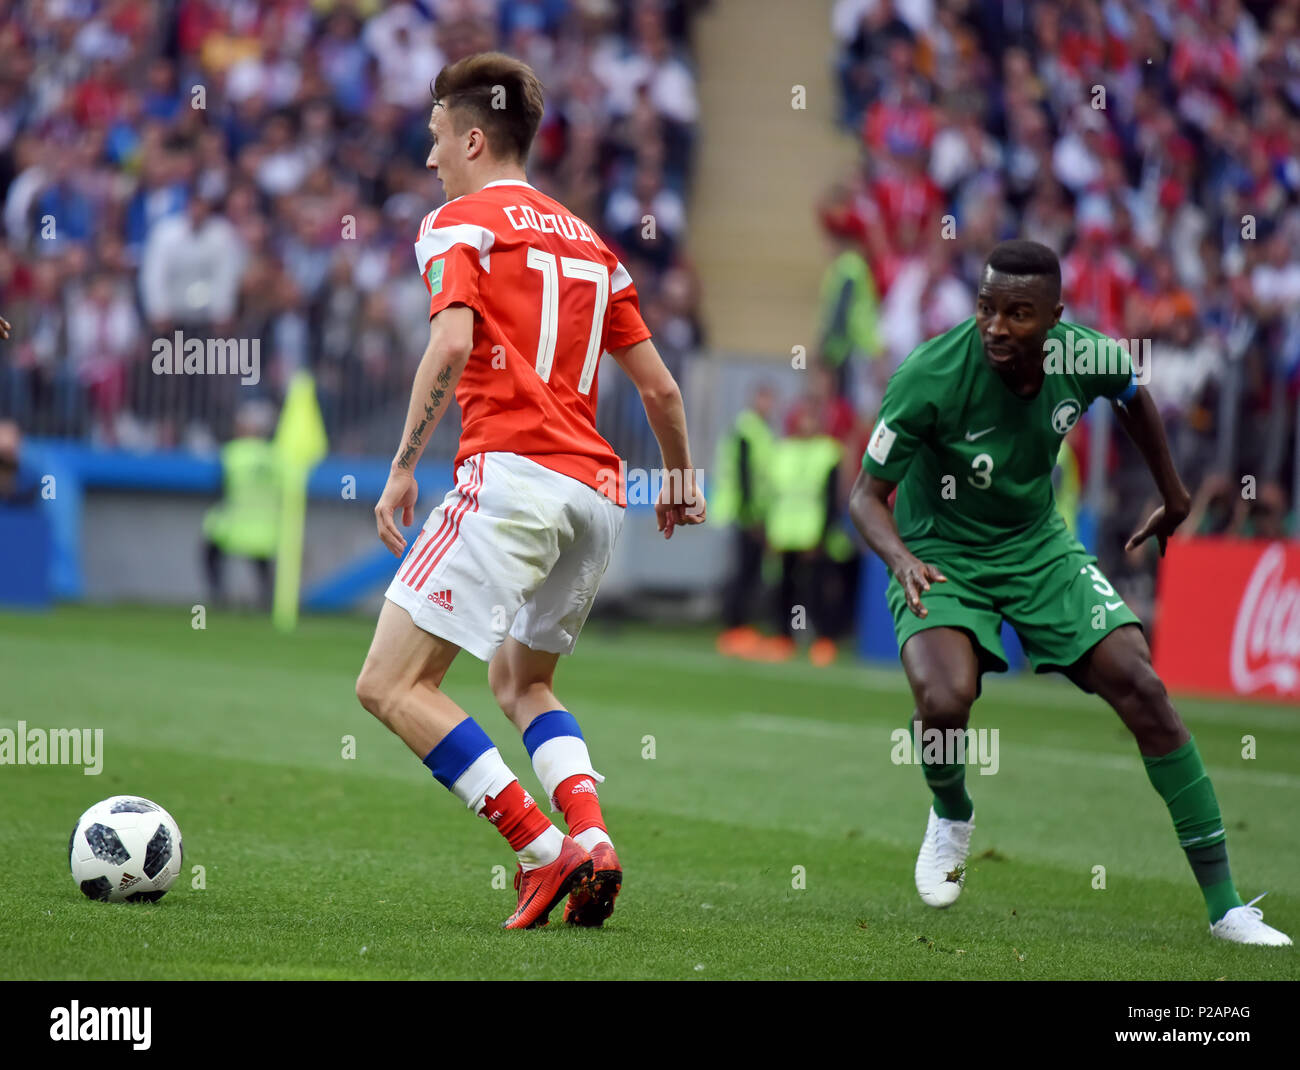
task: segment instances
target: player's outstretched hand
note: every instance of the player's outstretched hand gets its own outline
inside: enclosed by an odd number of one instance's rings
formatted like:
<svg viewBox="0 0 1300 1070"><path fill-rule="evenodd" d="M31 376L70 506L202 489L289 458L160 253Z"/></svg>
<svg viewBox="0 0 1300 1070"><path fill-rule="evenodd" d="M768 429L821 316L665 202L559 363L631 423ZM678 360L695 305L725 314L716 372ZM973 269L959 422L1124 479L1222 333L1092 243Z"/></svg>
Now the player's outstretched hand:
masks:
<svg viewBox="0 0 1300 1070"><path fill-rule="evenodd" d="M1164 557L1168 538L1187 517L1190 511L1190 503L1185 501L1174 503L1166 502L1156 509L1141 527L1132 534L1125 545L1125 551L1131 551L1153 536L1157 538L1160 555Z"/></svg>
<svg viewBox="0 0 1300 1070"><path fill-rule="evenodd" d="M908 561L894 572L905 594L908 606L917 617L922 618L927 617L928 611L921 603L921 595L929 590L932 582L946 582L946 578L938 568L927 564L911 556Z"/></svg>
<svg viewBox="0 0 1300 1070"><path fill-rule="evenodd" d="M0 340L7 340L10 335L11 325L2 317L0 317Z"/></svg>
<svg viewBox="0 0 1300 1070"><path fill-rule="evenodd" d="M414 519L414 509L418 496L418 486L412 473L401 470L393 470L390 474L378 504L374 507L379 538L394 555L400 557L406 547L406 541L401 531L394 522L394 514L397 509L402 509L402 526L410 526Z"/></svg>
<svg viewBox="0 0 1300 1070"><path fill-rule="evenodd" d="M658 530L663 532L665 539L670 538L675 528L680 525L695 525L705 523L706 503L703 493L697 488L694 470L684 469L669 473L662 486L655 508Z"/></svg>

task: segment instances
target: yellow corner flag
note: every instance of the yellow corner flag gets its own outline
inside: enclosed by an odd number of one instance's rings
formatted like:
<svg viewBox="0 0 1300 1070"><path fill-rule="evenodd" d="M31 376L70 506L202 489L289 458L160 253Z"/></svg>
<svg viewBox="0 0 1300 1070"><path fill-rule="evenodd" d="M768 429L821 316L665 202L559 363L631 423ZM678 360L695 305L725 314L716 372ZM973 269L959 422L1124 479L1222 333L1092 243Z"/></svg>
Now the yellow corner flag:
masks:
<svg viewBox="0 0 1300 1070"><path fill-rule="evenodd" d="M283 632L295 629L298 617L308 480L312 469L327 454L328 442L311 374L300 370L291 379L273 441L279 461L282 482L281 517L277 555L272 618L274 625Z"/></svg>

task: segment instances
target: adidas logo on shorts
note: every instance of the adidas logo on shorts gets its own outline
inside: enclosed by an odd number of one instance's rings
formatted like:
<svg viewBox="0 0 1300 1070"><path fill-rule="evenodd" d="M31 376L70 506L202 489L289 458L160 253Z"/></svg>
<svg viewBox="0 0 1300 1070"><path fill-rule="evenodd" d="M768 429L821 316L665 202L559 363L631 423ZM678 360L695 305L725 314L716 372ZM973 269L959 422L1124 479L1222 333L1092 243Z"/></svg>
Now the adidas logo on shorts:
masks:
<svg viewBox="0 0 1300 1070"><path fill-rule="evenodd" d="M428 599L447 611L452 612L453 608L450 588L427 594Z"/></svg>

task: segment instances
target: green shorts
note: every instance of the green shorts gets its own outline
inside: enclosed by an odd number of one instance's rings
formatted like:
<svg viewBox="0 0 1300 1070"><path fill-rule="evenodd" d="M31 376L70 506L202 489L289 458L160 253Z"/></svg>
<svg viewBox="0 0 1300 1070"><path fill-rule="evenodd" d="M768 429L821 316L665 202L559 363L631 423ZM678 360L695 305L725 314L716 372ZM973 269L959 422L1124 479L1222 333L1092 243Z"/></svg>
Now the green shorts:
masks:
<svg viewBox="0 0 1300 1070"><path fill-rule="evenodd" d="M967 630L976 645L982 671L1004 672L1009 668L1000 635L1003 619L1015 628L1034 672L1060 671L1074 664L1111 631L1125 624L1141 624L1097 566L1096 560L1077 539L1061 531L1017 557L1014 544L993 558L970 554L951 544L913 551L920 560L941 570L947 582L933 583L920 599L928 614L920 619L909 609L899 581L892 576L886 592L900 650L912 635L929 628L950 627Z"/></svg>

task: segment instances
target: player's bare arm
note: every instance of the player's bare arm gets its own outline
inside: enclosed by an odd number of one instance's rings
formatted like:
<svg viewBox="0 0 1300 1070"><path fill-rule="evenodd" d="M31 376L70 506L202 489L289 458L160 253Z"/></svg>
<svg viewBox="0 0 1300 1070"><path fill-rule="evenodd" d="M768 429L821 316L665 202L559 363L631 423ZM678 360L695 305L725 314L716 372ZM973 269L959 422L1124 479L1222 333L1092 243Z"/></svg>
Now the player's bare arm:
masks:
<svg viewBox="0 0 1300 1070"><path fill-rule="evenodd" d="M1131 536L1125 546L1126 551L1134 549L1154 535L1157 539L1161 556L1165 554L1167 539L1188 516L1191 508L1191 497L1176 471L1163 425L1156 407L1145 387L1139 387L1135 395L1127 405L1116 402L1112 406L1119 422L1141 452L1152 474L1163 502Z"/></svg>
<svg viewBox="0 0 1300 1070"><path fill-rule="evenodd" d="M903 588L909 608L918 617L923 618L928 614L921 601L921 595L930 589L931 582L946 582L946 578L938 568L920 561L909 551L899 535L893 513L887 502L896 484L861 471L850 494L849 509L853 522L869 546L884 562Z"/></svg>
<svg viewBox="0 0 1300 1070"><path fill-rule="evenodd" d="M658 529L669 539L676 526L701 524L705 521L706 505L704 497L696 485L696 473L691 460L685 413L680 389L651 341L647 339L611 352L638 390L651 428L659 444L667 477L655 506Z"/></svg>
<svg viewBox="0 0 1300 1070"><path fill-rule="evenodd" d="M0 317L0 340L6 340L10 337L11 325L2 317Z"/></svg>
<svg viewBox="0 0 1300 1070"><path fill-rule="evenodd" d="M403 527L412 524L419 490L413 473L426 445L446 410L472 351L474 311L463 305L452 305L433 316L430 322L430 339L416 372L400 447L392 463L388 480L375 510L378 534L385 546L396 556L401 556L407 541L393 520L395 511L401 509Z"/></svg>

